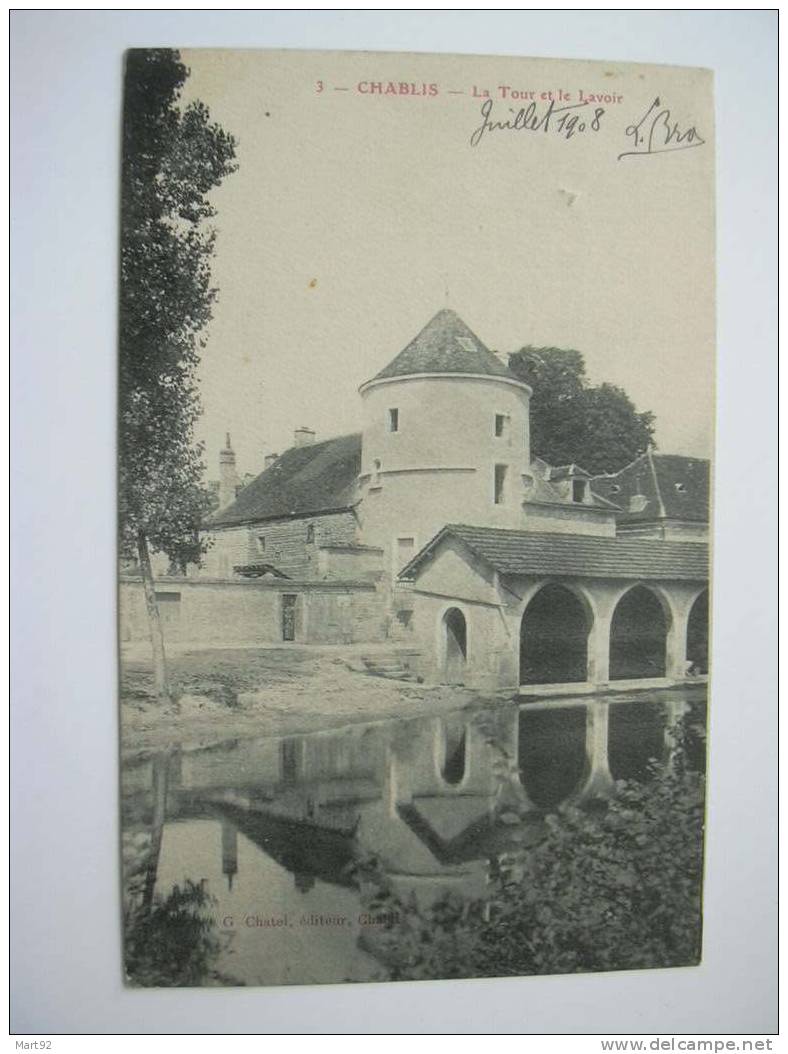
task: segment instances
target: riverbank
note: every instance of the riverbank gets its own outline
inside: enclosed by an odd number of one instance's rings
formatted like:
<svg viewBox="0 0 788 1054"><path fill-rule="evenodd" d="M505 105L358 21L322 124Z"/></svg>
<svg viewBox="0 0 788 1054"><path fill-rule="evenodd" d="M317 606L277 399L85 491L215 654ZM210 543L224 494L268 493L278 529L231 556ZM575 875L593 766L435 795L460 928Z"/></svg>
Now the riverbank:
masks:
<svg viewBox="0 0 788 1054"><path fill-rule="evenodd" d="M178 748L190 751L235 738L299 734L360 722L446 713L481 701L477 692L460 687L429 686L364 673L359 647L297 648L233 648L175 652L168 657L168 668L175 701L164 708L154 695L150 662L137 649L121 656L121 747L124 757Z"/></svg>

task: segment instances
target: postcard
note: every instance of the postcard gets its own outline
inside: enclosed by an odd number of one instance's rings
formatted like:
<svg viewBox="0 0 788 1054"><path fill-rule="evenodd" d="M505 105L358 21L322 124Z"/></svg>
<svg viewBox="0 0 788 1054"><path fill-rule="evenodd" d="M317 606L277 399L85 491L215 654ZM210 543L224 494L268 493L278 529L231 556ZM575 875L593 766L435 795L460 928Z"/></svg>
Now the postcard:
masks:
<svg viewBox="0 0 788 1054"><path fill-rule="evenodd" d="M710 482L714 417L714 145L712 72L699 69L568 60L395 53L158 49L132 50L125 55L119 329L119 600L124 976L130 986L252 986L537 975L690 966L700 963L709 635Z"/></svg>

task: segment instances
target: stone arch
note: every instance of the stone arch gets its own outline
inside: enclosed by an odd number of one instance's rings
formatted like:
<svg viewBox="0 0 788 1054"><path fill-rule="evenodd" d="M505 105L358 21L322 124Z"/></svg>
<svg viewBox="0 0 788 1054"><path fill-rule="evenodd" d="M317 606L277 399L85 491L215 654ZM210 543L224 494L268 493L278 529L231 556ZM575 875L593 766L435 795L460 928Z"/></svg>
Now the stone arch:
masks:
<svg viewBox="0 0 788 1054"><path fill-rule="evenodd" d="M586 597L563 584L548 581L536 591L526 605L520 625L520 684L533 684L583 682L587 680L588 660L588 637L593 621L593 615Z"/></svg>
<svg viewBox="0 0 788 1054"><path fill-rule="evenodd" d="M708 589L704 589L695 599L690 610L687 624L686 655L688 666L688 671L694 674L708 674L708 639L709 595Z"/></svg>
<svg viewBox="0 0 788 1054"><path fill-rule="evenodd" d="M628 589L618 600L611 620L610 639L610 679L641 679L665 677L667 668L667 641L671 620L670 608L665 599L659 592L642 584L637 584Z"/></svg>
<svg viewBox="0 0 788 1054"><path fill-rule="evenodd" d="M449 684L464 684L468 652L468 640L467 621L464 613L459 607L451 606L443 613L440 624L441 630L441 669L442 679Z"/></svg>

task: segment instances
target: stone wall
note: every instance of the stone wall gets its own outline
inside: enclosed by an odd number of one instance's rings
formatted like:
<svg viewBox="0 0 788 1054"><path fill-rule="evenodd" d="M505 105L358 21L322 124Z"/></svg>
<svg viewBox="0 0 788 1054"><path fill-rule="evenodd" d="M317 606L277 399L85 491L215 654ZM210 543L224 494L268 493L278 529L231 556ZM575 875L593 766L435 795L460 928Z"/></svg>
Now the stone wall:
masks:
<svg viewBox="0 0 788 1054"><path fill-rule="evenodd" d="M364 579L377 580L382 576L384 554L382 549L376 547L336 544L327 544L318 546L317 561L318 577L322 579Z"/></svg>
<svg viewBox="0 0 788 1054"><path fill-rule="evenodd" d="M385 549L383 563L392 575L398 570L400 540L411 542L410 556L426 545L447 522L511 528L522 527L522 475L530 466L528 388L502 378L441 375L433 377L399 378L376 383L363 390L365 421L363 436L361 483L363 499L359 508L364 543ZM501 502L495 503L495 465L505 466L508 474ZM390 431L390 410L398 409L398 430ZM504 434L496 435L496 416L504 419Z"/></svg>
<svg viewBox="0 0 788 1054"><path fill-rule="evenodd" d="M536 532L548 532L574 534L582 534L588 536L614 537L616 533L616 519L613 510L609 512L586 506L581 503L569 503L565 506L554 504L540 504L536 502L524 502L523 507L525 514L520 528Z"/></svg>
<svg viewBox="0 0 788 1054"><path fill-rule="evenodd" d="M295 596L295 643L354 643L379 642L386 639L387 621L384 598L371 583L329 583L289 581L278 579L227 581L174 577L156 580L156 590L165 641L204 647L240 644L271 644L283 641L283 595ZM141 580L137 578L121 578L119 590L120 642L148 641L149 633Z"/></svg>
<svg viewBox="0 0 788 1054"><path fill-rule="evenodd" d="M257 524L217 529L209 534L212 544L204 559L200 575L209 577L232 578L234 566L258 562L269 563L292 579L320 578L320 545L354 545L357 541L358 526L354 513L347 511L332 514L309 517L264 521Z"/></svg>
<svg viewBox="0 0 788 1054"><path fill-rule="evenodd" d="M709 524L705 523L667 519L648 523L631 522L618 525L618 534L622 536L675 541L707 543L709 539Z"/></svg>

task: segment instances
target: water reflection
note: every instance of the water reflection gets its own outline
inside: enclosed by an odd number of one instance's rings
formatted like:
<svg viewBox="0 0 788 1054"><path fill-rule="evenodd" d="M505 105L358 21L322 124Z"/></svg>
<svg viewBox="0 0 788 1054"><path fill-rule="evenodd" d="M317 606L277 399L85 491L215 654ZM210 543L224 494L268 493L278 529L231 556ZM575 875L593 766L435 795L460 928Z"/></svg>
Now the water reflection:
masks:
<svg viewBox="0 0 788 1054"><path fill-rule="evenodd" d="M698 691L637 700L624 697L508 706L442 717L365 725L282 739L238 740L213 749L163 755L128 764L123 773L124 881L129 975L139 984L245 983L250 984L301 983L379 979L397 975L392 966L403 949L391 950L424 917L436 934L478 917L486 926L497 908L490 892L512 859L527 860L551 833L549 814L617 794L615 780L653 781L655 773L703 767L704 701ZM152 927L160 937L159 961L139 963L140 933L150 947ZM177 957L168 949L169 940L180 942ZM434 975L439 976L451 969L436 962Z"/></svg>

